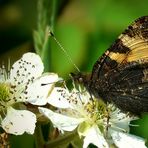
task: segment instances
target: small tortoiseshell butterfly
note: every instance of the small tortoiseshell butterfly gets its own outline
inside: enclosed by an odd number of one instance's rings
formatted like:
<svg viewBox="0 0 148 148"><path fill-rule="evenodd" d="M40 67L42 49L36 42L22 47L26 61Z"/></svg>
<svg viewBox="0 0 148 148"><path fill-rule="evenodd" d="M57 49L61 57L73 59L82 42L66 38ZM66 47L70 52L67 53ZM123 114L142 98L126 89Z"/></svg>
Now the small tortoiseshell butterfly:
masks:
<svg viewBox="0 0 148 148"><path fill-rule="evenodd" d="M105 102L113 103L123 111L130 112L134 114L139 115L144 112L148 112L148 16L143 16L130 25L118 38L115 42L96 62L93 67L91 74L84 74L80 73L76 74L71 74L75 82L81 83L86 87L89 92L99 99L100 98Z"/></svg>

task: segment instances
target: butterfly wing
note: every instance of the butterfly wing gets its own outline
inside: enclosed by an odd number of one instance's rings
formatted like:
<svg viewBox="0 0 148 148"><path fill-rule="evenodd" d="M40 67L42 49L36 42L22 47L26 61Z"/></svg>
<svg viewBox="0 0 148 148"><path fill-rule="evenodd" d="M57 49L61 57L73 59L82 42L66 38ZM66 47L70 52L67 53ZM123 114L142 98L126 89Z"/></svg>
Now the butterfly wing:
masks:
<svg viewBox="0 0 148 148"><path fill-rule="evenodd" d="M108 73L121 65L127 63L129 64L133 62L137 62L141 63L144 59L144 62L148 62L148 16L144 16L138 19L133 23L122 33L111 47L104 53L102 57L98 59L98 60L94 65L92 73L92 77L96 77L94 76L101 78Z"/></svg>
<svg viewBox="0 0 148 148"><path fill-rule="evenodd" d="M100 87L103 86L101 94L103 94L101 97L106 99L110 102L114 102L118 107L125 111L129 111L133 113L138 114L142 112L148 112L148 16L145 16L138 19L125 30L119 37L115 42L103 55L94 65L91 77L91 87L95 87L95 91L100 91ZM96 92L92 94L97 94Z"/></svg>
<svg viewBox="0 0 148 148"><path fill-rule="evenodd" d="M124 64L124 69L123 67L121 71L121 67L110 73L106 79L106 81L110 84L108 89L106 91L106 95L105 97L109 99L109 101L113 102L120 108L125 111L129 111L135 114L139 114L142 112L148 112L148 68L145 67L145 65L138 65L138 64L134 66L132 64L130 68L129 64L127 69Z"/></svg>

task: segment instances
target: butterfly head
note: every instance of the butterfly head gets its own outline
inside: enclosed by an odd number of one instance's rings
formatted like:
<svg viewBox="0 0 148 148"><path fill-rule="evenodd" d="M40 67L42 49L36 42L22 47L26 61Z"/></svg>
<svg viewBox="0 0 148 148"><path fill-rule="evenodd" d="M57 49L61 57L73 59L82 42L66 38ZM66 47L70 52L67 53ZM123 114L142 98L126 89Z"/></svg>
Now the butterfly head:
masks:
<svg viewBox="0 0 148 148"><path fill-rule="evenodd" d="M90 82L90 76L92 75L88 74L78 73L77 74L73 73L71 73L71 76L73 80L75 83L85 85L83 86L88 87Z"/></svg>

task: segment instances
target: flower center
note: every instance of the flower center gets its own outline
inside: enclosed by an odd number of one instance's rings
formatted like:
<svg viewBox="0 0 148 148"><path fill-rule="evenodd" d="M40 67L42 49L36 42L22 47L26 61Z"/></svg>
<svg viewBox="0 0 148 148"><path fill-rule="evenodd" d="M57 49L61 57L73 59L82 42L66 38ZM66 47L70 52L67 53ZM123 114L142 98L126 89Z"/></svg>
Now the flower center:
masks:
<svg viewBox="0 0 148 148"><path fill-rule="evenodd" d="M9 100L10 94L10 86L9 85L4 83L0 83L0 102L7 102Z"/></svg>
<svg viewBox="0 0 148 148"><path fill-rule="evenodd" d="M95 99L91 101L85 106L86 111L87 109L87 113L88 117L92 120L91 121L96 123L101 121L102 123L102 119L106 116L106 106L101 100L99 101Z"/></svg>

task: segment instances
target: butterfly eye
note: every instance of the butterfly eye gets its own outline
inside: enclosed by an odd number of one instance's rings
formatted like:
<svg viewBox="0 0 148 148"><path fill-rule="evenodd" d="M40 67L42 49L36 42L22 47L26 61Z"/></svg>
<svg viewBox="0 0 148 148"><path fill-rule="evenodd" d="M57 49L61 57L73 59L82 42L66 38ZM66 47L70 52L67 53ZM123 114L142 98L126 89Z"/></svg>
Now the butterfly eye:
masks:
<svg viewBox="0 0 148 148"><path fill-rule="evenodd" d="M81 76L79 79L80 84L82 81L83 83L83 78Z"/></svg>

